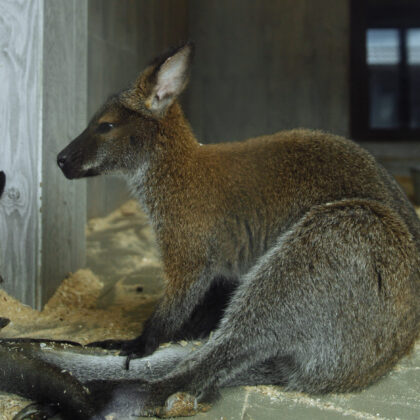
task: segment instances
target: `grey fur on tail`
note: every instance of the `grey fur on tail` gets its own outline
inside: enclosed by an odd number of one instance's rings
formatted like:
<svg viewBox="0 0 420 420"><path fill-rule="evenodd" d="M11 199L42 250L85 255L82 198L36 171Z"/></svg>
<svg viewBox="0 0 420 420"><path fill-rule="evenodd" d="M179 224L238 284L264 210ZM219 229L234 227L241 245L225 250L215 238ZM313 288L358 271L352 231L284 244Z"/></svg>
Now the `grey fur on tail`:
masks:
<svg viewBox="0 0 420 420"><path fill-rule="evenodd" d="M149 357L133 361L130 370L124 369L125 357L97 349L91 349L60 342L37 340L36 341L7 339L1 342L0 351L0 378L9 378L1 386L3 391L15 393L40 401L47 405L44 413L55 412L54 408L60 407L61 415L67 419L104 419L107 414L116 413L121 417L128 417L137 415L142 411L147 390L147 383L163 376L170 371L196 347L191 343L185 346L174 344L159 350ZM41 404L24 409L18 417L37 412L43 412L45 406ZM55 403L54 407L50 407L52 396ZM36 387L31 387L36 377Z"/></svg>

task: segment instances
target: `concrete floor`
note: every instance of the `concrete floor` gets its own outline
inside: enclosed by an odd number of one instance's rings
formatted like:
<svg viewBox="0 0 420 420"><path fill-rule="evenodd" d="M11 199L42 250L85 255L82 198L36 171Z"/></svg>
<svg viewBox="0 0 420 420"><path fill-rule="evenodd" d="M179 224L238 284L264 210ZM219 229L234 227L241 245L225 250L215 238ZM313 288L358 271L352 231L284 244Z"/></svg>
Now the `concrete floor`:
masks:
<svg viewBox="0 0 420 420"><path fill-rule="evenodd" d="M222 397L209 412L197 414L196 418L201 420L228 420L309 419L402 419L409 420L420 419L420 341L412 355L403 359L391 373L380 381L362 392L338 395L332 394L325 396L313 396L297 393L283 392L280 387L241 387L223 390ZM118 282L130 287L141 286L144 294L158 296L162 286L162 274L157 253L153 243L153 239L145 217L142 213L129 206L131 210L123 212L110 219L104 224L102 219L92 220L88 229L88 266L105 284L104 292L100 299L100 304L105 308L110 305L115 297L115 286ZM146 319L153 307L152 302L127 315Z"/></svg>

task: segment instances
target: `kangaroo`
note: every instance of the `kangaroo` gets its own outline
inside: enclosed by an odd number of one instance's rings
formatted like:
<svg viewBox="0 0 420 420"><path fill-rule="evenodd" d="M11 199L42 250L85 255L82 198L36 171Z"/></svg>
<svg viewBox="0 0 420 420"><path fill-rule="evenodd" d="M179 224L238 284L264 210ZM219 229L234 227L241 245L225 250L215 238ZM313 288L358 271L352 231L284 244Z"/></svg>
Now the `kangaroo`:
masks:
<svg viewBox="0 0 420 420"><path fill-rule="evenodd" d="M240 142L201 145L194 136L177 100L187 85L193 52L192 44L188 43L159 57L143 71L130 89L110 98L92 119L85 131L58 154L57 163L67 178L74 179L109 173L121 173L149 217L162 258L166 283L163 296L139 337L127 341L113 340L91 343L107 349L121 349L120 355L127 357L127 373L118 372L115 376L134 375L129 381L140 401L136 414L166 416L173 405L173 395L183 391L198 403L212 401L222 386L270 384L284 385L285 389L311 393L344 392L363 388L387 373L398 360L409 352L418 336L420 320L420 251L420 222L407 198L394 180L372 156L352 141L325 132L300 129L280 132ZM152 357L160 365L157 349L161 342L206 337L204 345L192 352L179 353L152 377L131 369ZM46 359L45 353L37 352L36 358ZM65 361L56 362L61 367Z"/></svg>

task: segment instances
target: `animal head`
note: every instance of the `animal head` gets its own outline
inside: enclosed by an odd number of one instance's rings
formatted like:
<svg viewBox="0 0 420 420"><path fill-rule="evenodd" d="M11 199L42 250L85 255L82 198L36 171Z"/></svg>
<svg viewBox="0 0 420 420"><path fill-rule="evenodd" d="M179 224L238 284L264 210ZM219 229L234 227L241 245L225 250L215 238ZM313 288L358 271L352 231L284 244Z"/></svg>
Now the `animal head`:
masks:
<svg viewBox="0 0 420 420"><path fill-rule="evenodd" d="M139 76L131 88L110 98L94 116L85 130L64 149L57 155L57 162L66 177L70 179L99 175L105 173L129 173L137 168L158 147L162 146L161 126L171 106L187 85L190 64L193 53L193 47L190 42L181 47L172 50L154 60Z"/></svg>

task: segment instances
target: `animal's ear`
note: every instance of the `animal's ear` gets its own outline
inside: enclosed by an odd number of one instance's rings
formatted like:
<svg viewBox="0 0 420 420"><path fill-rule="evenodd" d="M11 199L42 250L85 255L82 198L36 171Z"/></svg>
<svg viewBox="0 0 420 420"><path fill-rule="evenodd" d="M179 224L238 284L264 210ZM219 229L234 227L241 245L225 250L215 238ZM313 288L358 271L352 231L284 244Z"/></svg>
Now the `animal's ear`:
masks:
<svg viewBox="0 0 420 420"><path fill-rule="evenodd" d="M152 64L143 74L142 84L145 89L145 106L153 113L162 116L176 98L183 91L186 86L188 81L189 69L194 50L192 42L189 42L178 48L170 51L155 60Z"/></svg>

